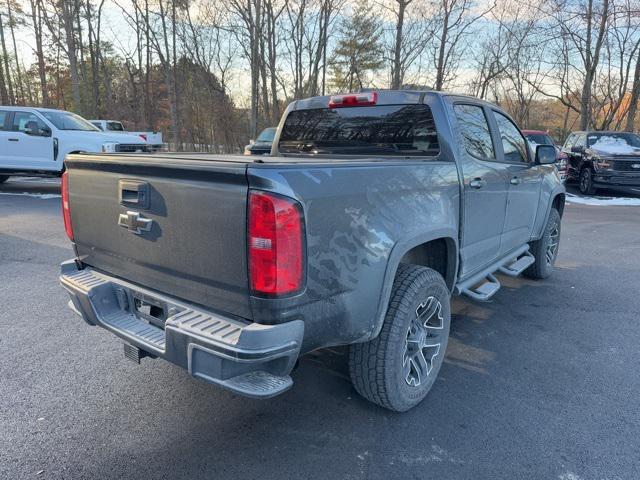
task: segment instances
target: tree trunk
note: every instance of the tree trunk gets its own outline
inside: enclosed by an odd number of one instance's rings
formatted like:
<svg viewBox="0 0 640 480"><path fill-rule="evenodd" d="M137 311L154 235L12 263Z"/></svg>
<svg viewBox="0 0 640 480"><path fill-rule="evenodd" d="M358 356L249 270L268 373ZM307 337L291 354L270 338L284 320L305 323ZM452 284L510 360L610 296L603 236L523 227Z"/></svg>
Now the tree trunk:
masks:
<svg viewBox="0 0 640 480"><path fill-rule="evenodd" d="M34 34L36 42L36 53L41 92L41 102L44 107L49 106L50 102L49 98L44 59L44 55L42 41L42 17L40 0L31 0L31 14L33 25Z"/></svg>
<svg viewBox="0 0 640 480"><path fill-rule="evenodd" d="M587 25L587 30L585 48L585 77L580 100L580 130L586 130L592 125L591 112L591 104L592 88L600 57L600 51L602 47L606 30L608 15L609 0L604 0L603 5L603 9L594 51L592 52L591 48L592 44L591 40L593 16L593 0L588 0L586 17Z"/></svg>
<svg viewBox="0 0 640 480"><path fill-rule="evenodd" d="M250 136L255 139L258 132L258 110L260 82L259 53L259 40L261 33L260 29L261 17L261 0L254 0L255 13L250 34L251 50L251 107L250 130Z"/></svg>
<svg viewBox="0 0 640 480"><path fill-rule="evenodd" d="M392 69L392 75L391 88L397 90L401 88L403 81L401 62L401 58L403 38L403 32L405 11L408 4L405 0L398 0L398 11L396 25L396 31L394 47L394 53Z"/></svg>
<svg viewBox="0 0 640 480"><path fill-rule="evenodd" d="M442 32L438 52L438 57L436 71L436 80L434 88L438 91L442 90L444 82L446 64L445 66L445 53L447 42L447 37L449 29L449 18L450 12L448 9L448 3L445 1L444 12L444 16L442 28Z"/></svg>
<svg viewBox="0 0 640 480"><path fill-rule="evenodd" d="M634 131L635 118L637 113L638 103L640 99L640 55L639 53L636 63L634 73L634 77L629 102L629 106L627 116L626 126L626 130L630 132Z"/></svg>
<svg viewBox="0 0 640 480"><path fill-rule="evenodd" d="M10 30L11 34L15 60L16 64L16 73L18 85L17 89L20 93L20 100L18 103L24 102L25 98L24 87L22 79L22 76L16 42L14 28L14 20L12 11L11 6L11 0L7 0L7 8L9 23Z"/></svg>
<svg viewBox="0 0 640 480"><path fill-rule="evenodd" d="M15 105L15 98L14 94L10 68L9 63L9 58L6 46L4 34L4 27L2 19L2 15L0 13L0 41L2 49L4 63L4 67L6 72L6 80L8 88L8 98L11 105Z"/></svg>
<svg viewBox="0 0 640 480"><path fill-rule="evenodd" d="M164 54L161 54L160 49L157 50L160 55L160 62L163 68L170 110L170 129L171 139L176 150L180 152L181 148L179 144L177 113L174 91L175 92L174 80L171 64L171 50L169 46L168 37L169 33L167 29L165 12L163 2L159 2L161 25L162 23L162 32L164 47Z"/></svg>
<svg viewBox="0 0 640 480"><path fill-rule="evenodd" d="M62 4L62 20L65 36L65 46L71 78L73 102L76 109L82 108L79 80L77 54L75 38L75 22L72 3L65 0Z"/></svg>

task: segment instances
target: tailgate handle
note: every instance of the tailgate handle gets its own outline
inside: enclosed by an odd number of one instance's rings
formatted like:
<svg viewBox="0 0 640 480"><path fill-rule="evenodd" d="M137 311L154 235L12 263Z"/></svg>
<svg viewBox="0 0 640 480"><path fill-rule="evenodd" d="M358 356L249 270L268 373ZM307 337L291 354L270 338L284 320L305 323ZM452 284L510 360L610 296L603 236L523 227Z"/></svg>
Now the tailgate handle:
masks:
<svg viewBox="0 0 640 480"><path fill-rule="evenodd" d="M124 179L119 179L119 202L123 205L135 206L142 209L149 209L149 184L146 182L136 180Z"/></svg>

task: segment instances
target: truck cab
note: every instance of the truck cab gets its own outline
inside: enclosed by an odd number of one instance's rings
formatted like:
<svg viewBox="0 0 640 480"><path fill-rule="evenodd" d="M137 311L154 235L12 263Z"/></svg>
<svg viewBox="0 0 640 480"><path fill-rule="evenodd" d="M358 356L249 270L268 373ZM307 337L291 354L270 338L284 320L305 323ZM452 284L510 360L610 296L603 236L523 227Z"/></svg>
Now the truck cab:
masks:
<svg viewBox="0 0 640 480"><path fill-rule="evenodd" d="M66 111L42 108L18 107L4 107L0 108L0 181L5 181L12 175L60 175L64 168L64 160L68 154L83 152L133 152L146 150L145 141L125 135L109 136L101 133L99 129L78 115Z"/></svg>

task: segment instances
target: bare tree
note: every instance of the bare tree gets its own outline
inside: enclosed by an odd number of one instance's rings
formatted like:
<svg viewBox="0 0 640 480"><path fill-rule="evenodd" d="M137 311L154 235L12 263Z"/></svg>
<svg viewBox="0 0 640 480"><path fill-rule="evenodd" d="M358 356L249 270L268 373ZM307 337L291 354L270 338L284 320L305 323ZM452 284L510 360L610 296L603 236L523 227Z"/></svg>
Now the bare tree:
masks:
<svg viewBox="0 0 640 480"><path fill-rule="evenodd" d="M485 10L479 13L474 12L475 5L473 0L439 0L434 18L438 26L434 32L433 59L435 73L434 90L442 90L446 83L454 79L465 42L471 32L471 28L477 21L485 16L494 8L495 4L491 5Z"/></svg>

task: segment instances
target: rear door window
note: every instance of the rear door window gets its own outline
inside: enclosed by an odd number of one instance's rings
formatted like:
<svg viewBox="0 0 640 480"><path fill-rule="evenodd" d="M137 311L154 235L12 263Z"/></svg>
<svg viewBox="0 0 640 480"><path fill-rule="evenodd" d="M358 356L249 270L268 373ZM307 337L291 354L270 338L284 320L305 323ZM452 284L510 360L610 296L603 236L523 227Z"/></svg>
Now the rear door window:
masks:
<svg viewBox="0 0 640 480"><path fill-rule="evenodd" d="M511 163L528 163L527 147L527 143L525 139L513 122L506 116L499 112L493 111L494 116L496 120L500 134L504 155L504 160Z"/></svg>
<svg viewBox="0 0 640 480"><path fill-rule="evenodd" d="M469 154L478 159L491 161L495 159L495 152L489 126L483 108L477 105L463 104L455 104L454 109L465 149Z"/></svg>
<svg viewBox="0 0 640 480"><path fill-rule="evenodd" d="M438 138L432 113L428 105L421 104L410 105L382 105L355 107L313 109L293 111L288 114L281 133L278 146L279 152L283 154L313 154L400 156L435 156L440 152Z"/></svg>

